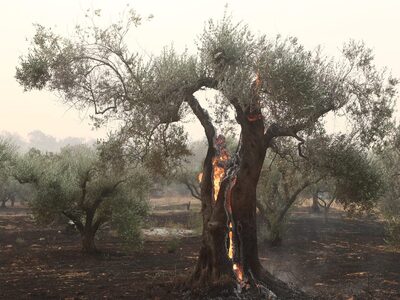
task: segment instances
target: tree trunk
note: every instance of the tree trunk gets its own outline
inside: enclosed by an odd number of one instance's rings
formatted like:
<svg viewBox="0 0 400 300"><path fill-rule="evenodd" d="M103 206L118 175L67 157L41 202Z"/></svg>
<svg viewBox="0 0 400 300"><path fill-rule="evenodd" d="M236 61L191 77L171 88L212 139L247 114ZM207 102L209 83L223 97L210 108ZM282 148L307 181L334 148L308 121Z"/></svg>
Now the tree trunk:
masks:
<svg viewBox="0 0 400 300"><path fill-rule="evenodd" d="M5 199L1 200L1 204L0 208L6 208L6 204L7 200L3 200Z"/></svg>
<svg viewBox="0 0 400 300"><path fill-rule="evenodd" d="M95 245L95 231L91 228L85 228L83 232L81 232L82 252L86 254L93 254L98 252L98 251Z"/></svg>
<svg viewBox="0 0 400 300"><path fill-rule="evenodd" d="M324 223L327 223L328 221L328 217L329 207L324 207Z"/></svg>
<svg viewBox="0 0 400 300"><path fill-rule="evenodd" d="M320 213L320 208L318 200L318 194L317 196L318 191L315 191L313 194L313 200L311 208L311 212L314 213Z"/></svg>
<svg viewBox="0 0 400 300"><path fill-rule="evenodd" d="M256 189L267 148L261 143L264 133L262 121L254 121L242 127L241 142L236 154L237 159L232 159L226 168L224 179L221 183L217 199L214 202L213 191L213 157L219 155L218 151L211 145L208 150L203 169L203 180L201 186L201 193L203 220L202 245L197 264L191 279L192 284L204 286L213 285L228 278L233 278L241 289L253 287L260 292L260 282L266 285L263 295L267 298L271 289L280 299L309 299L306 295L300 291L293 289L264 270L259 260L258 253L256 217ZM232 248L232 257L229 257L230 247ZM233 241L233 247L229 244Z"/></svg>

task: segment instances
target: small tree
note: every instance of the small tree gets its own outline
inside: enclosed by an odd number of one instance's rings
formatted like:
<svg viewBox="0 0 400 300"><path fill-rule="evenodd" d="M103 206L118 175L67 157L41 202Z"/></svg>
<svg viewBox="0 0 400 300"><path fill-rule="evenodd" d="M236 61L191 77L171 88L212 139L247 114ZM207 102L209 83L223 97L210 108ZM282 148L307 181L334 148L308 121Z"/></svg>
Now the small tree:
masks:
<svg viewBox="0 0 400 300"><path fill-rule="evenodd" d="M258 194L257 205L260 217L259 222L262 226L261 236L265 236L265 240L270 244L275 246L281 243L284 232L285 223L290 209L296 201L301 193L308 187L322 179L321 177L313 176L313 171L305 159L299 157L292 151L288 151L284 154L275 149L277 152L270 152L266 159L261 175L257 190Z"/></svg>
<svg viewBox="0 0 400 300"><path fill-rule="evenodd" d="M29 204L37 221L47 224L61 218L66 218L74 223L81 236L83 253L93 253L97 251L95 244L95 235L99 228L109 221L114 225L125 240L135 243L139 243L141 222L147 211L147 194L149 186L149 182L145 172L140 169L131 170L128 166L123 163L106 160L102 157L102 153L86 146L64 147L59 154L43 154L36 150L32 150L22 157L18 164L15 177L22 183L32 183L35 188L35 194Z"/></svg>
<svg viewBox="0 0 400 300"><path fill-rule="evenodd" d="M262 221L266 226L266 240L274 246L281 243L285 221L288 216L288 212L303 191L311 190L313 196L323 205L326 218L330 207L335 200L343 204L348 211L363 210L370 210L376 203L380 194L382 182L380 173L376 165L367 155L363 149L342 136L325 137L311 139L304 145L307 157L300 157L296 155L296 146L287 147L291 142L286 142L286 148L282 149L282 145L275 145L274 151L268 155L259 181L257 206ZM322 192L329 195L329 199L323 196Z"/></svg>
<svg viewBox="0 0 400 300"><path fill-rule="evenodd" d="M326 223L328 220L328 214L331 207L334 203L336 200L336 189L335 182L332 180L326 179L328 180L323 181L318 184L314 185L312 189L313 204L314 206L314 201L315 199L317 206L318 204L318 210L321 206L322 207L324 215L324 219ZM315 212L312 205L312 211Z"/></svg>

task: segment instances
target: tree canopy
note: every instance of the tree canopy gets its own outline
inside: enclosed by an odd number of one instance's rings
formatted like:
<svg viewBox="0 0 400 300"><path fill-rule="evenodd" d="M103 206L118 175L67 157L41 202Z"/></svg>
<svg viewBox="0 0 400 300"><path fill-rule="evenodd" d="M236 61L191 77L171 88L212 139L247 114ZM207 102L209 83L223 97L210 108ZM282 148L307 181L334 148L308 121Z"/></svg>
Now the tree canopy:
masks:
<svg viewBox="0 0 400 300"><path fill-rule="evenodd" d="M179 54L171 47L166 48L160 55L149 58L128 48L127 39L129 31L141 25L142 19L133 9L127 18L105 28L95 26L83 27L77 26L73 37L62 37L48 28L38 25L28 54L22 57L15 76L26 90L44 88L59 93L66 103L80 107L93 106L95 114L93 118L98 126L110 118L124 121L123 129L135 143L136 154L143 155L151 144L156 146L168 140L178 147L176 151L165 152L170 157L181 154L186 135L178 123L166 125L179 120L190 111L182 103L187 102L196 116L197 100L190 97L194 92L206 87L218 90L220 95L214 105L222 111L218 115L226 117L226 107L235 107L237 120L241 124L244 113L249 118L258 118L262 112L267 137L290 136L300 139L298 132L322 126L321 117L331 111L344 113L353 126L353 130L362 141L369 142L383 137L389 123L397 81L390 76L386 70L379 70L374 65L372 51L363 44L352 41L343 46L342 58L334 60L325 56L319 48L311 51L305 49L296 38L254 36L245 24L236 23L227 15L219 22L209 21L198 41L198 53L194 55L187 53Z"/></svg>

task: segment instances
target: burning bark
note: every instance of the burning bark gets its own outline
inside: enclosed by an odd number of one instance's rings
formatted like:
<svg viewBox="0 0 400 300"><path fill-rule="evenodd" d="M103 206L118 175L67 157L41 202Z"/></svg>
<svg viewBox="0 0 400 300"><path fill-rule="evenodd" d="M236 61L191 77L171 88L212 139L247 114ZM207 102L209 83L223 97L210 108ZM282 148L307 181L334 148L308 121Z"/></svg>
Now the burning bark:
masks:
<svg viewBox="0 0 400 300"><path fill-rule="evenodd" d="M230 158L229 152L226 148L225 137L220 135L215 139L214 146L216 153L212 160L213 170L212 176L213 184L213 195L214 201L217 201L218 196L220 189L221 183L225 176L225 174Z"/></svg>
<svg viewBox="0 0 400 300"><path fill-rule="evenodd" d="M232 264L232 269L238 283L242 286L244 286L245 282L241 259L240 252L240 240L239 233L232 214L232 192L237 180L237 172L239 168L238 156L231 157L226 147L225 136L219 135L216 139L214 145L216 151L216 155L213 159L213 196L215 201L217 201L222 181L227 181L227 186L223 200L225 201L224 206L228 222L226 225L228 229L228 233L226 239L227 248L226 253Z"/></svg>

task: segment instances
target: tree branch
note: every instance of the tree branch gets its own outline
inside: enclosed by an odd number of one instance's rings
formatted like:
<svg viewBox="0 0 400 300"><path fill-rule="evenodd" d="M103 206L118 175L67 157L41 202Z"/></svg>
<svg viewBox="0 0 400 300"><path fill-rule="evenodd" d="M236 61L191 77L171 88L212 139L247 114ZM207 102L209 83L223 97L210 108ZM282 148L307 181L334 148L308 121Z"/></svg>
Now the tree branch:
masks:
<svg viewBox="0 0 400 300"><path fill-rule="evenodd" d="M201 200L201 197L200 192L197 187L193 184L190 183L189 180L185 179L184 178L183 182L185 185L189 190L192 196L197 199Z"/></svg>
<svg viewBox="0 0 400 300"><path fill-rule="evenodd" d="M266 147L269 147L271 142L273 138L286 136L290 137L294 137L300 141L300 146L304 144L304 140L298 136L298 132L304 130L308 128L313 124L321 117L327 113L335 108L333 105L330 105L316 112L309 117L306 121L292 125L293 126L283 127L275 123L271 124L264 134L264 142ZM300 152L300 147L299 149Z"/></svg>
<svg viewBox="0 0 400 300"><path fill-rule="evenodd" d="M84 231L84 227L83 224L77 217L72 214L65 211L62 211L62 214L66 216L67 218L71 220L80 232L82 232Z"/></svg>
<svg viewBox="0 0 400 300"><path fill-rule="evenodd" d="M196 116L200 122L204 129L208 142L209 145L212 145L215 134L215 129L206 110L203 109L196 98L191 94L187 96L185 100L191 108L193 112Z"/></svg>

